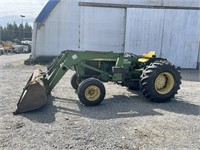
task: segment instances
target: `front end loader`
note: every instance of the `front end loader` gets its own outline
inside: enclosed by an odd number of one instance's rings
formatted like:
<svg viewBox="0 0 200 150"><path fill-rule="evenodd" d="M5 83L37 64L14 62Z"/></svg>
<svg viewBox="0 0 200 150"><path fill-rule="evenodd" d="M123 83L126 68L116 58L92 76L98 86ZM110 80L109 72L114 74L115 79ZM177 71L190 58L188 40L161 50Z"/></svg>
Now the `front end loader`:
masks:
<svg viewBox="0 0 200 150"><path fill-rule="evenodd" d="M103 100L105 96L106 92L103 82L113 82L120 85L125 86L133 90L140 90L146 98L152 101L157 102L164 102L168 101L175 96L180 88L181 78L179 70L171 63L167 59L161 58L156 57L155 52L150 52L141 56L139 56L129 53L126 54L122 53L105 52L83 51L78 51L66 50L61 53L58 57L53 60L47 68L47 72L43 72L40 70L35 70L28 81L24 89L18 102L16 111L13 114L17 114L37 109L43 106L47 103L48 96L56 85L61 79L68 70L71 69L75 71L75 73L71 79L71 85L77 92L79 99L84 105L88 106L92 106L100 104Z"/></svg>

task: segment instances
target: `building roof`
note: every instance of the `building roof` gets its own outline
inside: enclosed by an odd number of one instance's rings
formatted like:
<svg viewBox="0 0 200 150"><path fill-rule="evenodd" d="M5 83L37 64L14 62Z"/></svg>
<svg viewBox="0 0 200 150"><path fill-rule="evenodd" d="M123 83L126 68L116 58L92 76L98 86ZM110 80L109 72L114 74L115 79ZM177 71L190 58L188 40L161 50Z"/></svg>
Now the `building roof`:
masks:
<svg viewBox="0 0 200 150"><path fill-rule="evenodd" d="M61 0L49 0L40 13L35 20L35 22L40 23L44 22L46 19L50 14L55 7L59 2Z"/></svg>

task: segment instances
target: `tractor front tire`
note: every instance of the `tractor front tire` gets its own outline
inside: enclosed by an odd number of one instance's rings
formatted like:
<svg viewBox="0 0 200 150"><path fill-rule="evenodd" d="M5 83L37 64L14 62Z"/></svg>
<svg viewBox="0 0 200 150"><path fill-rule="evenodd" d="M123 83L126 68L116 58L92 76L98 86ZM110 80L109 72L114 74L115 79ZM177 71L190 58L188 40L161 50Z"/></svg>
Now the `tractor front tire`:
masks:
<svg viewBox="0 0 200 150"><path fill-rule="evenodd" d="M181 79L180 73L176 67L168 61L166 60L159 60L161 61L156 61L147 67L143 72L141 76L141 83L140 81L141 86L141 90L144 96L154 102L160 103L169 101L170 99L174 97L175 94L177 94L177 91L180 89Z"/></svg>
<svg viewBox="0 0 200 150"><path fill-rule="evenodd" d="M76 91L78 88L80 83L80 79L78 77L76 73L72 76L71 81L71 85Z"/></svg>
<svg viewBox="0 0 200 150"><path fill-rule="evenodd" d="M89 78L87 79L82 82L81 83L79 87L78 88L77 93L80 101L86 106L92 106L99 105L103 100L105 96L105 88L103 84L100 80L93 78Z"/></svg>

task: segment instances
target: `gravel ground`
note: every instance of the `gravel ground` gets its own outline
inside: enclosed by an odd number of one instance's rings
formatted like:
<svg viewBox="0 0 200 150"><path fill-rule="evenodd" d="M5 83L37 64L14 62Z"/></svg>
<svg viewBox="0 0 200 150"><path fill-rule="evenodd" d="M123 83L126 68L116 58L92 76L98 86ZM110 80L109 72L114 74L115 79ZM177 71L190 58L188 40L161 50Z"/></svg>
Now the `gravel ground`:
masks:
<svg viewBox="0 0 200 150"><path fill-rule="evenodd" d="M168 103L158 104L150 102L143 97L139 92L128 91L125 87L121 87L110 83L105 84L107 94L104 101L99 106L93 107L85 107L80 103L76 94L70 84L70 79L73 72L69 71L53 91L48 103L45 107L39 110L15 116L12 115L23 88L32 72L34 68L41 68L45 71L46 67L37 65L33 66L27 66L23 65L23 60L28 58L28 54L19 54L15 55L4 55L0 56L0 142L0 149L12 150L25 149L79 149L112 149L116 150L127 149L133 150L152 149L195 149L200 149L200 76L199 71L189 70L182 70L183 79L181 89L174 99Z"/></svg>

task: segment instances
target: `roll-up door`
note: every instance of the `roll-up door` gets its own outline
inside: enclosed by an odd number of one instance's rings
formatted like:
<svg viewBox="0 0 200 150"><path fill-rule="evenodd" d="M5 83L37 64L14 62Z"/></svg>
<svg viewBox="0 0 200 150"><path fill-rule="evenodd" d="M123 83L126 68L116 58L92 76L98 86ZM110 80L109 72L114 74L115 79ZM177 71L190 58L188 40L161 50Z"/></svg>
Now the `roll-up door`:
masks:
<svg viewBox="0 0 200 150"><path fill-rule="evenodd" d="M83 50L110 51L119 52L123 52L124 50L125 27L125 20L126 18L125 13L125 9L123 8L114 8L94 7L81 7L81 12L80 20L81 18L80 25L80 49Z"/></svg>

